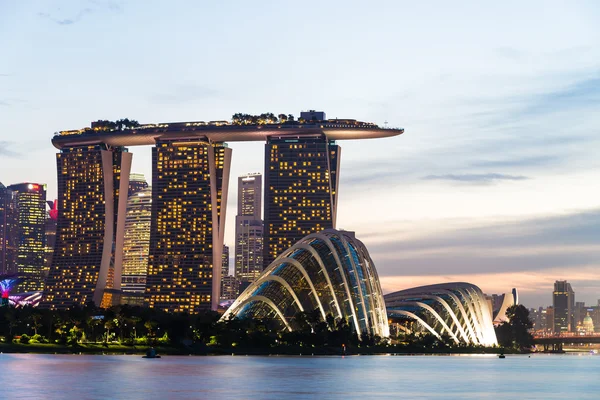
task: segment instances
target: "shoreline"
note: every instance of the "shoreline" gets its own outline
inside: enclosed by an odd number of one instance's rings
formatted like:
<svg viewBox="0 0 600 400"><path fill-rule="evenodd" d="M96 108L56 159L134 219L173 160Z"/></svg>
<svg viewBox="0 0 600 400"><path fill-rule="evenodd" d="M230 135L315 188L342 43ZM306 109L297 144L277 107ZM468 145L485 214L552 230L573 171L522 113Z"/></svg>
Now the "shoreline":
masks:
<svg viewBox="0 0 600 400"><path fill-rule="evenodd" d="M345 353L336 348L273 348L267 349L255 348L235 349L209 348L205 346L185 347L175 347L158 345L154 347L158 355L185 356L345 356L368 355L408 356L425 355L439 356L462 355L487 355L494 356L501 353L499 348L476 349L437 349L433 351L425 349L399 349L395 348L349 349ZM116 344L87 343L74 346L54 344L40 344L0 343L0 354L51 354L92 355L135 355L144 356L151 346L131 346ZM522 354L505 351L504 354Z"/></svg>

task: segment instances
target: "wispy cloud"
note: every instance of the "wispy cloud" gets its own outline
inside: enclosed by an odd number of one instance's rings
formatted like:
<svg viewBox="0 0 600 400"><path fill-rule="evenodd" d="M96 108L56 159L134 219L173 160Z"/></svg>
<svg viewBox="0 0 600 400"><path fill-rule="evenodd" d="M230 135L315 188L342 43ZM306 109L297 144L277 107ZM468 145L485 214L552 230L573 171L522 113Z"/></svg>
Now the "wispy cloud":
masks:
<svg viewBox="0 0 600 400"><path fill-rule="evenodd" d="M545 155L543 156L536 156L516 158L506 158L482 160L475 161L470 165L474 167L489 168L519 167L528 167L554 164L559 161L559 157L555 155Z"/></svg>
<svg viewBox="0 0 600 400"><path fill-rule="evenodd" d="M43 18L47 19L59 25L71 25L76 23L80 21L85 15L93 12L93 10L89 8L85 8L80 10L76 15L70 18L65 18L63 19L54 17L54 16L48 13L41 12L37 14Z"/></svg>
<svg viewBox="0 0 600 400"><path fill-rule="evenodd" d="M442 180L478 184L485 184L492 183L498 181L512 181L525 180L530 178L524 176L508 175L496 173L486 173L484 174L455 174L433 175L429 175L422 178L424 180Z"/></svg>
<svg viewBox="0 0 600 400"><path fill-rule="evenodd" d="M11 150L11 148L10 148L14 143L6 141L0 141L0 156L4 156L14 158L21 156L21 154L15 151Z"/></svg>
<svg viewBox="0 0 600 400"><path fill-rule="evenodd" d="M44 12L39 12L38 16L49 20L59 25L72 25L81 21L84 17L97 11L107 10L111 12L118 12L122 10L120 2L109 0L87 0L87 6L74 13L74 15L66 18L58 17L54 13Z"/></svg>

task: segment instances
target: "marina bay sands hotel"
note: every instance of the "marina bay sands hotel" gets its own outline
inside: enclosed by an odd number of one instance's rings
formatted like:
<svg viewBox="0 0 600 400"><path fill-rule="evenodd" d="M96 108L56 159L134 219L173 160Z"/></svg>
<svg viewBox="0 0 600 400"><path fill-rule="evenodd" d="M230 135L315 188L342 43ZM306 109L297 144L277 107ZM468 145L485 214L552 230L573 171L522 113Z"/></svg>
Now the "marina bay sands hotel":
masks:
<svg viewBox="0 0 600 400"><path fill-rule="evenodd" d="M57 132L51 141L57 149L58 199L58 217L55 249L41 307L63 309L93 301L98 306L107 307L120 303L121 278L127 197L132 158L126 147L152 145L152 197L149 260L144 299L148 306L171 312L195 312L218 308L222 254L232 152L227 143L242 141L265 141L264 228L264 266L268 265L283 251L308 234L335 227L340 165L340 147L336 144L338 140L381 138L403 134L403 129L385 129L373 124L353 120L325 119L324 113L311 111L303 118L235 118L231 121L188 122L119 126L100 121L85 129Z"/></svg>

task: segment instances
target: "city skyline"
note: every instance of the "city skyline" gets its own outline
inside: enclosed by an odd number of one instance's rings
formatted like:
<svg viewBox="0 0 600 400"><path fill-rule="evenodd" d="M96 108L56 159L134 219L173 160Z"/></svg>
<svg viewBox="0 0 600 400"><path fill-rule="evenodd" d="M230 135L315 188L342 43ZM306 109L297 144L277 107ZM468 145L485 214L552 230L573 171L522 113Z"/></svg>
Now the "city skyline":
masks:
<svg viewBox="0 0 600 400"><path fill-rule="evenodd" d="M377 264L384 292L444 281L471 281L491 293L518 286L524 305L550 305L553 281L568 279L584 302L594 305L600 293L599 242L600 210L597 181L600 168L594 151L600 140L594 133L600 119L593 111L600 99L597 5L585 4L546 7L540 15L541 3L506 7L443 5L432 11L424 5L387 3L385 16L374 6L335 3L319 6L319 12L293 33L282 26L306 8L287 5L276 10L259 4L252 30L235 27L248 27L245 5L213 5L172 19L174 10L103 1L58 6L10 4L0 13L1 39L9 56L0 68L0 181L6 185L27 181L48 183L48 199L56 199L54 152L48 141L53 131L84 126L95 119L129 117L141 121L201 119L228 119L232 113L319 108L332 116L349 117L407 128L404 137L376 143L344 143L337 227L357 231ZM262 170L262 160L240 155L261 151L262 144L235 143L231 176ZM138 66L139 52L153 54L171 50L172 45L189 59L179 66L157 56L141 72ZM150 176L149 150L135 151L132 170ZM195 42L209 52L222 55L209 64L187 50ZM133 25L144 38L133 53L131 42L119 40ZM283 59L277 51L256 52L254 44L263 42L290 51ZM228 218L225 243L233 246L234 218ZM157 32L144 21L161 18L165 25ZM93 57L103 50L122 62ZM202 28L194 24L196 14L208 19ZM342 69L338 67L343 54L353 57ZM230 217L236 194L232 187L229 198ZM372 204L375 193L378 206L369 213L363 211ZM571 29L556 30L556 20ZM239 58L252 67L239 69ZM511 20L510 33L502 27ZM358 29L356 15L362 15ZM36 66L45 65L43 74Z"/></svg>

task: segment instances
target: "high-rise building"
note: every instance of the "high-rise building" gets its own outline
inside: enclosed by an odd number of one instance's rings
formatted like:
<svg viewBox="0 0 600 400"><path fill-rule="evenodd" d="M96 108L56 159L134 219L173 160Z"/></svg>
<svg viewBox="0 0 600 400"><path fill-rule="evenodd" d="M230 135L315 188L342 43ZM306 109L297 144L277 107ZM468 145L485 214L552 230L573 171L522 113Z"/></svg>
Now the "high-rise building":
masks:
<svg viewBox="0 0 600 400"><path fill-rule="evenodd" d="M203 310L217 309L221 287L221 270L231 150L223 144L187 140L183 141L158 140L153 150L152 222L150 240L150 249L146 291L146 300L149 306L170 312L181 312L196 313Z"/></svg>
<svg viewBox="0 0 600 400"><path fill-rule="evenodd" d="M57 200L52 201L47 201L48 205L50 209L47 214L46 218L45 235L45 255L43 273L44 281L47 279L52 261L52 259L54 252L54 248L56 241L57 217L58 215Z"/></svg>
<svg viewBox="0 0 600 400"><path fill-rule="evenodd" d="M335 228L336 220L338 185L338 176L341 148L323 134L317 134L312 136L294 137L269 137L266 145L265 160L264 263L265 268L283 251L305 236L322 230Z"/></svg>
<svg viewBox="0 0 600 400"><path fill-rule="evenodd" d="M0 183L0 275L16 273L17 242L17 221L16 198L16 194Z"/></svg>
<svg viewBox="0 0 600 400"><path fill-rule="evenodd" d="M545 328L546 332L552 334L555 332L554 327L555 329L554 322L554 316L555 314L554 309L551 305L545 309L545 321L544 319L545 324Z"/></svg>
<svg viewBox="0 0 600 400"><path fill-rule="evenodd" d="M232 300L236 299L239 294L240 288L240 283L236 277L229 275L222 278L221 295L221 300Z"/></svg>
<svg viewBox="0 0 600 400"><path fill-rule="evenodd" d="M583 325L583 320L587 315L587 307L585 306L585 302L575 302L574 308L573 311L573 324L572 328L574 329L576 327Z"/></svg>
<svg viewBox="0 0 600 400"><path fill-rule="evenodd" d="M227 245L223 245L222 260L221 273L221 277L224 277L229 275L229 259L230 257L229 248Z"/></svg>
<svg viewBox="0 0 600 400"><path fill-rule="evenodd" d="M574 319L573 321L575 304L575 294L570 284L566 281L556 281L554 285L553 298L554 320L554 333L563 333L575 331Z"/></svg>
<svg viewBox="0 0 600 400"><path fill-rule="evenodd" d="M152 188L146 188L136 192L128 198L125 221L125 228L123 248L123 261L121 285L123 296L127 296L132 293L136 293L141 295L145 292L148 263L150 239L151 214L152 202Z"/></svg>
<svg viewBox="0 0 600 400"><path fill-rule="evenodd" d="M263 222L261 218L262 206L262 175L258 173L253 173L238 177L238 199L237 203L238 211L236 218L235 233L235 277L245 285L254 281L261 273L263 269Z"/></svg>
<svg viewBox="0 0 600 400"><path fill-rule="evenodd" d="M131 173L129 178L128 197L130 197L134 194L148 188L148 184L145 178L144 174L138 173Z"/></svg>
<svg viewBox="0 0 600 400"><path fill-rule="evenodd" d="M16 291L23 292L43 291L44 281L43 273L45 253L46 200L46 190L45 185L34 183L21 183L8 186L8 189L16 194L17 224L17 252L16 267L17 273L22 280Z"/></svg>
<svg viewBox="0 0 600 400"><path fill-rule="evenodd" d="M121 262L124 231L125 214L127 199L125 195L128 191L128 182L132 156L124 148L112 147L100 144L80 147L62 147L57 156L58 186L58 216L55 251L46 284L44 298L40 306L55 309L65 309L75 305L82 306L92 301L99 306L110 306L120 301L117 295L120 291Z"/></svg>

